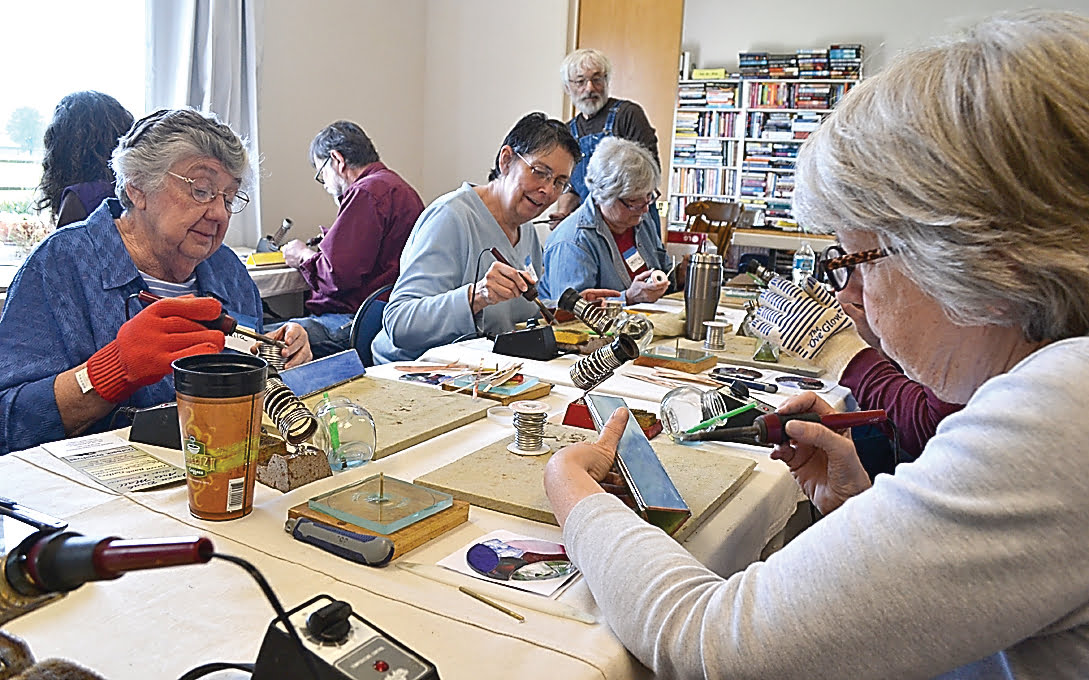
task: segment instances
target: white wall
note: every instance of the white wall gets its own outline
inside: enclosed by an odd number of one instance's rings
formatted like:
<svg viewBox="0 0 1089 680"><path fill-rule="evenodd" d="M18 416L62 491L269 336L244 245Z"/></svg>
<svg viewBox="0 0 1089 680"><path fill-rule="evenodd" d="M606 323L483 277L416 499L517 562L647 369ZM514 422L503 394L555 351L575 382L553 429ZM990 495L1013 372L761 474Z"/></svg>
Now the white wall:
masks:
<svg viewBox="0 0 1089 680"><path fill-rule="evenodd" d="M484 182L505 134L522 115L538 110L556 118L562 117L563 93L558 68L566 53L568 0L537 0L532 2L501 0L432 0L427 3L425 98L426 114L424 181L418 188L426 202L457 187L461 181Z"/></svg>
<svg viewBox="0 0 1089 680"><path fill-rule="evenodd" d="M304 3L287 0L266 0L259 18L259 112L264 233L272 233L285 216L295 220L294 236L304 238L317 233L317 224L330 224L337 213L333 200L315 181L307 157L308 144L319 129L339 118L352 119L367 131L383 160L418 190L426 204L465 181L483 182L504 135L521 115L537 109L558 117L564 100L557 70L567 48L568 0L539 0L533 3L498 0L318 0Z"/></svg>
<svg viewBox="0 0 1089 680"><path fill-rule="evenodd" d="M423 176L424 149L419 136L425 125L422 80L425 56L421 39L426 20L427 0L312 0L304 3L291 0L266 0L260 19L258 114L262 164L263 234L275 231L283 217L291 217L296 224L291 235L302 238L318 233L317 224L330 225L337 212L331 196L313 180L315 172L308 160L309 143L320 129L337 119L349 119L359 124L371 137L383 161L418 188Z"/></svg>
<svg viewBox="0 0 1089 680"><path fill-rule="evenodd" d="M866 48L864 73L872 75L885 66L899 51L919 45L1002 10L1022 9L1030 5L1016 0L869 0L865 2L858 0L778 0L768 3L732 0L686 0L682 49L693 52L693 64L705 68L722 67L737 71L739 51L792 51L799 48L826 47L832 43L862 43ZM1074 10L1089 14L1089 0L1036 0L1032 6Z"/></svg>

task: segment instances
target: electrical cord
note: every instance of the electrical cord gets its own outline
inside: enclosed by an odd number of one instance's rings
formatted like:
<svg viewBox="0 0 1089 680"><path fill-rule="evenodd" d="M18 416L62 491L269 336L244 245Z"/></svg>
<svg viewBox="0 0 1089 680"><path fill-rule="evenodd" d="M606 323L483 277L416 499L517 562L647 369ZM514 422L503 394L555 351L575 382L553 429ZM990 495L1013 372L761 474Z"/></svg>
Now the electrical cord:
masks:
<svg viewBox="0 0 1089 680"><path fill-rule="evenodd" d="M470 291L470 297L469 301L471 314L475 333L475 337L481 337L485 335L477 323L477 315L472 311L475 300L475 286L479 279L479 272L481 264L481 258L486 253L490 253L490 249L483 249L478 254L474 276ZM467 338L466 334L454 341L456 342ZM482 309L481 314L484 314Z"/></svg>
<svg viewBox="0 0 1089 680"><path fill-rule="evenodd" d="M254 565L241 558L223 553L216 552L211 556L234 564L240 567L253 577L269 601L278 618L284 625L289 635L295 643L314 680L320 680L321 677L313 659L307 651L296 630L268 582ZM195 680L211 673L227 669L248 670L253 673L253 664L222 662L214 662L191 669L178 680Z"/></svg>

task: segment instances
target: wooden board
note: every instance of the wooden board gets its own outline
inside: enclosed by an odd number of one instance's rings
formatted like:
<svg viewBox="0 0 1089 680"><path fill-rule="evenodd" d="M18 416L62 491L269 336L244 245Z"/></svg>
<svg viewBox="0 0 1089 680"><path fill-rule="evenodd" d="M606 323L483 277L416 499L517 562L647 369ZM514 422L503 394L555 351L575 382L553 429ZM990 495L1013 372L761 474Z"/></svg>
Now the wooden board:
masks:
<svg viewBox="0 0 1089 680"><path fill-rule="evenodd" d="M425 518L386 536L393 541L395 549L392 560L453 529L467 521L469 504L455 499L451 507ZM288 518L307 518L325 525L367 535L382 536L378 533L311 509L306 502L288 509Z"/></svg>
<svg viewBox="0 0 1089 680"><path fill-rule="evenodd" d="M693 349L713 353L718 357L720 362L753 367L762 368L811 377L819 377L826 371L822 368L781 351L779 362L756 361L752 358L759 343L759 339L733 334L726 334L726 348L722 350L708 350L704 348L703 341L690 340L686 338L679 339L679 347L686 349Z"/></svg>
<svg viewBox="0 0 1089 680"><path fill-rule="evenodd" d="M447 393L432 387L391 380L363 376L328 390L330 397L347 397L366 409L374 418L377 436L377 444L374 459L379 459L464 425L486 417L487 410L494 402L472 398L468 395ZM316 395L305 400L306 405L314 411L324 396Z"/></svg>
<svg viewBox="0 0 1089 680"><path fill-rule="evenodd" d="M550 455L520 456L509 452L506 447L513 439L513 435L416 479L416 484L445 492L478 506L548 524L557 524L544 491L543 472ZM755 461L707 448L678 445L661 435L651 442L676 487L693 514L674 536L679 542L685 539L712 512L726 502L753 470ZM546 423L545 436L553 451L572 443L597 439L595 431Z"/></svg>
<svg viewBox="0 0 1089 680"><path fill-rule="evenodd" d="M665 357L644 354L636 358L633 362L634 365L657 367L661 367L693 374L701 373L714 367L718 362L717 357L712 354L699 361L692 362L673 359Z"/></svg>
<svg viewBox="0 0 1089 680"><path fill-rule="evenodd" d="M553 385L543 381L515 395L501 395L491 391L487 392L482 391L478 391L478 397L482 397L499 403L503 405L508 405L514 401L527 400L532 400L547 396L551 392ZM442 389L447 392L452 392L457 390L458 388L450 384L443 384ZM471 395L471 387L467 390L462 390L461 394Z"/></svg>

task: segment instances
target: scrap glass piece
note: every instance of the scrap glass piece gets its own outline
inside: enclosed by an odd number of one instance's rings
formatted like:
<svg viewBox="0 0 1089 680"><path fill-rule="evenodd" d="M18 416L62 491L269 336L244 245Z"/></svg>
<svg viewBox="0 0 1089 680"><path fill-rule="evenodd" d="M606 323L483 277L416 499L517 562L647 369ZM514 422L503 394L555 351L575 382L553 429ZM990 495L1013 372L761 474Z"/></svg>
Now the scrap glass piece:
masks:
<svg viewBox="0 0 1089 680"><path fill-rule="evenodd" d="M453 498L448 494L382 475L374 475L360 481L310 499L307 505L312 509L375 532L387 535L452 506Z"/></svg>

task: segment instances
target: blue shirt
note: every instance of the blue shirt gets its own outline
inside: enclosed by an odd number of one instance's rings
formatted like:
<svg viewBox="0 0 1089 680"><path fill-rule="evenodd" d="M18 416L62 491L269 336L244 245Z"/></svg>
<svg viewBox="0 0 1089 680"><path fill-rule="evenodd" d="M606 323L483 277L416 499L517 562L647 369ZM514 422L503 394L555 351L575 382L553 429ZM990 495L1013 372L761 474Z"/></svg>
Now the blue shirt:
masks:
<svg viewBox="0 0 1089 680"><path fill-rule="evenodd" d="M416 359L431 348L446 344L475 332L474 319L469 303L469 286L484 275L495 259L487 250L495 246L511 264L521 270L532 264L535 273L541 270L541 247L534 226L528 223L521 225L518 243L512 246L509 238L471 185L465 183L461 188L435 200L420 216L401 255L400 274L383 313L383 329L371 344L375 363ZM476 326L487 335L512 331L517 323L535 317L539 311L534 303L519 297L486 307L475 318Z"/></svg>
<svg viewBox="0 0 1089 680"><path fill-rule="evenodd" d="M538 289L542 299L556 300L568 287L580 292L589 288L603 288L624 291L631 285L632 280L615 240L594 202L589 196L578 208L560 223L547 239L544 252L544 271L540 279ZM671 270L671 262L662 243L659 231L648 211L633 229L636 248L649 269Z"/></svg>
<svg viewBox="0 0 1089 680"><path fill-rule="evenodd" d="M46 238L29 256L11 283L0 319L0 421L0 455L66 437L52 386L58 374L78 366L113 339L126 318L125 303L129 296L147 288L122 241L114 220L121 215L121 205L115 198L103 202L86 220L61 228ZM198 293L220 299L226 311L242 323L260 329L262 309L258 290L238 257L224 245L196 267ZM175 400L172 374L157 383L137 390L123 405L145 407ZM105 431L109 426L112 413L91 426L88 433ZM135 315L143 306L134 300L131 308Z"/></svg>

